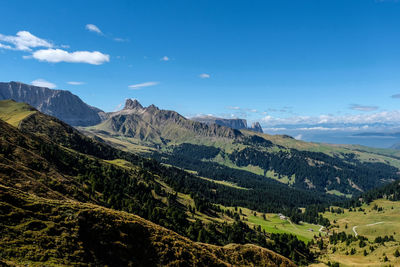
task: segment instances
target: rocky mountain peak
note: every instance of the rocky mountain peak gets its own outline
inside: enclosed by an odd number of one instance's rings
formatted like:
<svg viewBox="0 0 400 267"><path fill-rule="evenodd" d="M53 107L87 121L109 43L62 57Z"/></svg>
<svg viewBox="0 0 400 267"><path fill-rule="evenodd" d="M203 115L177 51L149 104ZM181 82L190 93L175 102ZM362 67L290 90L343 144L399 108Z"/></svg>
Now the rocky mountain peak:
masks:
<svg viewBox="0 0 400 267"><path fill-rule="evenodd" d="M138 109L143 109L143 106L135 99L127 99L125 103L124 109L135 109L140 108Z"/></svg>
<svg viewBox="0 0 400 267"><path fill-rule="evenodd" d="M260 122L254 122L251 127L252 128L248 128L251 130L257 132L263 133L263 130L260 124L258 123Z"/></svg>

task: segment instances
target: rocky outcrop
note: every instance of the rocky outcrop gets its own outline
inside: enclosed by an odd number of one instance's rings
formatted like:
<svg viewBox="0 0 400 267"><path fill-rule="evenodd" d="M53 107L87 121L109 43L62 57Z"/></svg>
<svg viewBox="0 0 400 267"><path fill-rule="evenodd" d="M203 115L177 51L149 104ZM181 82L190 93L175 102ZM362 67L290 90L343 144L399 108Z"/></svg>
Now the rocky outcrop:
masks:
<svg viewBox="0 0 400 267"><path fill-rule="evenodd" d="M36 108L42 112L56 117L73 126L88 126L97 124L101 122L104 115L104 111L86 104L77 96L68 91L62 90L54 90L43 87L39 87L18 82L10 82L8 83L0 83L0 100L12 99L18 102L25 102Z"/></svg>
<svg viewBox="0 0 400 267"><path fill-rule="evenodd" d="M247 120L238 118L234 119L227 119L210 116L201 116L197 117L194 117L190 119L192 120L208 124L215 124L240 130L251 130L257 132L263 132L261 127L259 123L258 122L252 123L252 127L248 128L247 125Z"/></svg>
<svg viewBox="0 0 400 267"><path fill-rule="evenodd" d="M254 122L250 128L248 129L256 132L264 133L263 132L263 130L260 124L258 123L260 122Z"/></svg>
<svg viewBox="0 0 400 267"><path fill-rule="evenodd" d="M234 139L243 137L241 133L235 129L215 124L209 124L187 119L175 111L158 109L154 104L144 108L137 100L127 99L123 109L115 112L107 113L107 120L94 127L98 130L115 135L121 135L126 137L135 138L156 143L167 142L164 140L175 140L183 138L196 138L196 136L224 138Z"/></svg>

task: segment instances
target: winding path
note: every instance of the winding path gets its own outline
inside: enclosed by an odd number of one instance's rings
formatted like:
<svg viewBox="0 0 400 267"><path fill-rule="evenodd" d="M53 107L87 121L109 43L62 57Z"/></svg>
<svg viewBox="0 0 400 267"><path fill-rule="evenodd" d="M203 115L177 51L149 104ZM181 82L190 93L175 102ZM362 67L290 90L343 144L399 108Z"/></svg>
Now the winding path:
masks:
<svg viewBox="0 0 400 267"><path fill-rule="evenodd" d="M371 226L384 223L383 221L379 222L378 222L371 224L365 225L367 226Z"/></svg>
<svg viewBox="0 0 400 267"><path fill-rule="evenodd" d="M378 222L366 225L364 226L374 226L375 225L385 223L382 221L380 222ZM352 229L356 237L358 236L358 234L356 230L356 229L358 226L359 225L356 226L355 225Z"/></svg>
<svg viewBox="0 0 400 267"><path fill-rule="evenodd" d="M357 234L356 229L358 226L359 225L356 226L355 225L352 229L356 237L358 236L358 232Z"/></svg>

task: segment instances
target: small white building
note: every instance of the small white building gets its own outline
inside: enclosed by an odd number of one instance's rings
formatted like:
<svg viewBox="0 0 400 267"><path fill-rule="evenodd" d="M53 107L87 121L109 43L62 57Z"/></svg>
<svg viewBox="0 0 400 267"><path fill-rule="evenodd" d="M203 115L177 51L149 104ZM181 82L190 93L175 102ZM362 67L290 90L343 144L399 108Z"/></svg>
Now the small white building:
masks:
<svg viewBox="0 0 400 267"><path fill-rule="evenodd" d="M287 220L287 217L280 213L277 215L279 216L281 220Z"/></svg>

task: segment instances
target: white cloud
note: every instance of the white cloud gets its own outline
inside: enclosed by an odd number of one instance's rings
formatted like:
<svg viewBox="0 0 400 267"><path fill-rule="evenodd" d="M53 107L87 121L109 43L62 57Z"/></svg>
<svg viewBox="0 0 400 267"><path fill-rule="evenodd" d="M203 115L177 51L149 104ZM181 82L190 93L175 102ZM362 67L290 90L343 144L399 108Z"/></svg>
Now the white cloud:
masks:
<svg viewBox="0 0 400 267"><path fill-rule="evenodd" d="M303 137L303 135L301 134L299 134L294 137L296 140L301 140Z"/></svg>
<svg viewBox="0 0 400 267"><path fill-rule="evenodd" d="M71 81L67 82L68 84L73 85L81 85L86 83L82 82L74 81Z"/></svg>
<svg viewBox="0 0 400 267"><path fill-rule="evenodd" d="M12 50L13 48L11 46L2 44L1 42L0 44L0 48L7 49L8 49Z"/></svg>
<svg viewBox="0 0 400 267"><path fill-rule="evenodd" d="M169 57L165 56L160 59L162 61L168 61L171 59Z"/></svg>
<svg viewBox="0 0 400 267"><path fill-rule="evenodd" d="M203 79L210 78L210 74L204 73L200 74L199 77Z"/></svg>
<svg viewBox="0 0 400 267"><path fill-rule="evenodd" d="M88 30L92 32L94 32L98 34L103 35L102 31L95 25L93 24L88 24L84 27Z"/></svg>
<svg viewBox="0 0 400 267"><path fill-rule="evenodd" d="M292 126L307 127L302 130L321 130L326 130L323 128L328 128L332 129L332 125L359 125L363 125L364 129L366 125L377 124L400 124L400 110L395 110L393 111L385 111L373 113L365 114L351 114L339 116L331 115L307 116L296 116L281 118L268 115L261 119L262 122L270 127L275 126L279 126L279 127L291 125Z"/></svg>
<svg viewBox="0 0 400 267"><path fill-rule="evenodd" d="M52 89L56 88L56 84L50 82L43 79L37 79L31 82L31 84L35 86L42 87L46 87Z"/></svg>
<svg viewBox="0 0 400 267"><path fill-rule="evenodd" d="M145 87L154 86L159 84L159 82L143 82L145 83L141 83L127 86L129 87L129 88L134 90L138 90Z"/></svg>
<svg viewBox="0 0 400 267"><path fill-rule="evenodd" d="M86 63L96 65L100 65L106 62L109 62L109 55L96 51L91 52L87 51L82 51L68 52L64 50L60 49L44 49L36 51L32 54L33 58L34 58L40 61L45 61L53 63L65 62L74 63Z"/></svg>
<svg viewBox="0 0 400 267"><path fill-rule="evenodd" d="M27 31L21 31L17 32L16 36L9 36L1 34L0 35L0 41L8 43L12 45L13 45L13 47L9 45L1 45L0 43L0 48L10 49L15 50L29 51L33 50L30 48L41 47L45 47L49 48L53 47L53 44L43 39L37 37Z"/></svg>
<svg viewBox="0 0 400 267"><path fill-rule="evenodd" d="M350 107L350 109L358 111L373 111L378 109L378 107L376 106L363 106L365 105L352 104Z"/></svg>

